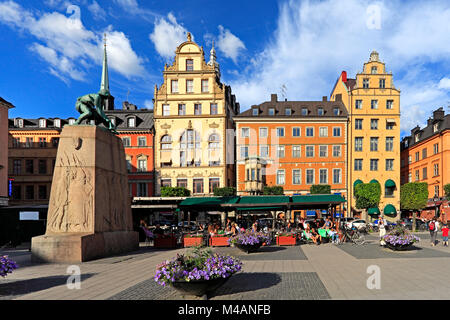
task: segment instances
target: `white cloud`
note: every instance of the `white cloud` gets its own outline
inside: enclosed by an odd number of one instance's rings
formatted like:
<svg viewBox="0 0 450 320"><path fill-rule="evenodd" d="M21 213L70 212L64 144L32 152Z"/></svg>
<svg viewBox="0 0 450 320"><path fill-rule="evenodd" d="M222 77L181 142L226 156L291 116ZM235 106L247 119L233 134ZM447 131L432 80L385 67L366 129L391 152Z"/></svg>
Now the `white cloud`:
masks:
<svg viewBox="0 0 450 320"><path fill-rule="evenodd" d="M136 15L143 19L153 23L155 18L160 17L160 15L156 13L151 10L143 8L140 7L137 1L138 0L114 0L114 2L122 8L128 13L134 15Z"/></svg>
<svg viewBox="0 0 450 320"><path fill-rule="evenodd" d="M92 14L95 20L106 20L106 13L102 7L96 2L98 1L93 0L93 1L88 7L88 9Z"/></svg>
<svg viewBox="0 0 450 320"><path fill-rule="evenodd" d="M145 100L144 103L144 107L148 109L153 109L153 104L152 100Z"/></svg>
<svg viewBox="0 0 450 320"><path fill-rule="evenodd" d="M232 59L236 64L238 55L244 50L246 49L244 43L227 29L225 29L222 25L218 25L219 33L217 44L218 49L223 53L225 57Z"/></svg>
<svg viewBox="0 0 450 320"><path fill-rule="evenodd" d="M173 57L177 46L186 41L187 37L187 30L181 25L177 23L176 19L172 13L168 13L167 19L163 18L156 19L153 32L149 35L150 39L153 43L158 54L164 58L168 59Z"/></svg>
<svg viewBox="0 0 450 320"><path fill-rule="evenodd" d="M381 16L381 28L368 28L367 22L370 17L367 9L374 4L371 0L313 1L301 1L291 0L280 4L276 31L267 37L264 50L253 55L247 67L240 72L241 76L230 82L243 111L252 105L269 100L271 92L281 94L280 89L283 84L287 86L287 98L293 100L320 100L323 95L328 95L342 70L346 70L349 76L353 78L360 71L374 49L380 53L380 59L386 62L387 71L393 71L395 86L401 90L401 128L408 131L412 123L423 125L431 112L450 97L449 93L443 89L450 87L450 80L440 80L450 72L450 43L447 38L450 33L450 3L437 1L423 2L379 1L374 3ZM440 67L430 67L427 63L437 63ZM429 70L426 74L422 73L423 69Z"/></svg>
<svg viewBox="0 0 450 320"><path fill-rule="evenodd" d="M36 53L49 64L49 73L56 75L61 79L83 80L87 70L94 65L101 65L103 54L103 32L88 30L76 16L66 16L57 12L45 13L40 16L36 16L13 1L0 3L0 21L14 27L28 32L42 43L32 44L30 50ZM145 75L145 69L143 65L144 59L140 57L133 51L129 39L121 32L112 30L111 26L105 31L109 36L108 54L110 59L109 67L128 78Z"/></svg>
<svg viewBox="0 0 450 320"><path fill-rule="evenodd" d="M139 6L136 0L114 0L115 4L116 3L125 9L130 12L135 12L139 10Z"/></svg>

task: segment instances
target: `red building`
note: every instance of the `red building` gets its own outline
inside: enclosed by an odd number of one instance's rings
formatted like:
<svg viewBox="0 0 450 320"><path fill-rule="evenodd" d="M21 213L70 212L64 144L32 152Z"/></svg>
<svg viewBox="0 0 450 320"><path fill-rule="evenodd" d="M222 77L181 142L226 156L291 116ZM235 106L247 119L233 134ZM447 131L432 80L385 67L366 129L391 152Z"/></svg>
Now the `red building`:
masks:
<svg viewBox="0 0 450 320"><path fill-rule="evenodd" d="M145 109L139 109L134 105L124 101L122 110L105 110L105 113L108 117L116 126L117 130L125 148L125 153L129 175L129 187L130 197L149 197L154 195L154 139L153 110Z"/></svg>

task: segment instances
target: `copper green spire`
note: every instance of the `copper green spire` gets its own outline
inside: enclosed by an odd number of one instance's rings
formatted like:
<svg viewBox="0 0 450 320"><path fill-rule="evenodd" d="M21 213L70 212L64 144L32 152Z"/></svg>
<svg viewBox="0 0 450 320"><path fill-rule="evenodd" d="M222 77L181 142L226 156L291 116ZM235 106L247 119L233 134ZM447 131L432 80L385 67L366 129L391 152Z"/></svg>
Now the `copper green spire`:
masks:
<svg viewBox="0 0 450 320"><path fill-rule="evenodd" d="M102 76L100 92L101 91L109 94L110 93L109 88L109 78L108 71L107 56L106 45L106 32L104 35L104 54L103 63Z"/></svg>

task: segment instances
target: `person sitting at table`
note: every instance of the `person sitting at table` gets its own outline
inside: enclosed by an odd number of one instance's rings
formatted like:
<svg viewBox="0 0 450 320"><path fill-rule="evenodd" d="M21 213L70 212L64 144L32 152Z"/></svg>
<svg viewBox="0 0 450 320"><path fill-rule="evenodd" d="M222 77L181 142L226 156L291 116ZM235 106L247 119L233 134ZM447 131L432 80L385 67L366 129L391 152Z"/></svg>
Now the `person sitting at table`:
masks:
<svg viewBox="0 0 450 320"><path fill-rule="evenodd" d="M286 227L286 232L292 232L292 226L291 222L288 222L287 226Z"/></svg>
<svg viewBox="0 0 450 320"><path fill-rule="evenodd" d="M318 234L315 228L312 228L311 231L311 238L315 244L319 245L322 241L322 237Z"/></svg>
<svg viewBox="0 0 450 320"><path fill-rule="evenodd" d="M328 232L329 236L330 235L332 242L332 243L336 244L338 239L338 234L335 227L333 226Z"/></svg>
<svg viewBox="0 0 450 320"><path fill-rule="evenodd" d="M158 237L163 235L164 234L164 230L160 227L160 224L157 224L155 229L153 230L153 234Z"/></svg>
<svg viewBox="0 0 450 320"><path fill-rule="evenodd" d="M226 228L224 233L227 235L232 234L231 227L231 225L228 225Z"/></svg>
<svg viewBox="0 0 450 320"><path fill-rule="evenodd" d="M231 229L230 227L231 233L233 235L235 235L239 232L236 226L236 223L233 222L231 225Z"/></svg>

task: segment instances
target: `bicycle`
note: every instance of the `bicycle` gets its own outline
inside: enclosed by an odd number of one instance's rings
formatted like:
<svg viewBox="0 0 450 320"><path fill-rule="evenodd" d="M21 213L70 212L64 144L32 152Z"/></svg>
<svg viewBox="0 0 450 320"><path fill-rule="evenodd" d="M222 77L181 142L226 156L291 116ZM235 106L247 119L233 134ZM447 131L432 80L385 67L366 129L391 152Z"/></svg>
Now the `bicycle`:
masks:
<svg viewBox="0 0 450 320"><path fill-rule="evenodd" d="M354 227L350 229L344 226L342 236L339 237L338 244L342 244L342 243L350 241L354 244L359 245L361 245L365 243L365 237L363 233L359 232L357 228L355 227Z"/></svg>

